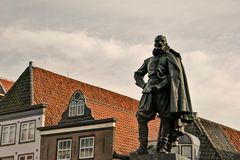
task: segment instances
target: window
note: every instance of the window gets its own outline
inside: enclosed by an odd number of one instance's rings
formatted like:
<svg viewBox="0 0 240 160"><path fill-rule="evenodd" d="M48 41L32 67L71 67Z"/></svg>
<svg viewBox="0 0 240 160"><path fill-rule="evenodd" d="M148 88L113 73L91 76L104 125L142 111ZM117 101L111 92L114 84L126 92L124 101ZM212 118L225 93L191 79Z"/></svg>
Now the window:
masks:
<svg viewBox="0 0 240 160"><path fill-rule="evenodd" d="M15 143L16 131L16 124L14 124L10 125L2 126L2 134L1 141L1 145L13 144Z"/></svg>
<svg viewBox="0 0 240 160"><path fill-rule="evenodd" d="M198 138L193 135L189 134L190 133L185 132L183 136L179 137L179 143L178 147L174 147L172 148L172 152L176 153L188 158L188 159L193 160L198 160L199 158L200 153L199 150L200 142Z"/></svg>
<svg viewBox="0 0 240 160"><path fill-rule="evenodd" d="M20 142L24 142L33 141L35 137L35 121L31 121L29 122L25 122L21 123L20 139Z"/></svg>
<svg viewBox="0 0 240 160"><path fill-rule="evenodd" d="M190 159L192 159L192 145L181 145L181 155Z"/></svg>
<svg viewBox="0 0 240 160"><path fill-rule="evenodd" d="M73 101L70 103L69 110L69 116L76 116L76 103L77 102Z"/></svg>
<svg viewBox="0 0 240 160"><path fill-rule="evenodd" d="M33 154L28 154L24 155L20 155L18 159L19 160L33 160Z"/></svg>
<svg viewBox="0 0 240 160"><path fill-rule="evenodd" d="M93 158L94 156L94 137L83 137L85 138L80 138L80 147L79 158L82 159L89 158Z"/></svg>
<svg viewBox="0 0 240 160"><path fill-rule="evenodd" d="M84 101L83 100L79 100L77 103L77 115L84 115Z"/></svg>
<svg viewBox="0 0 240 160"><path fill-rule="evenodd" d="M70 139L66 139L64 140L60 140L58 141L57 152L57 160L70 160L71 158L71 146L72 140Z"/></svg>
<svg viewBox="0 0 240 160"><path fill-rule="evenodd" d="M84 111L85 105L84 97L81 92L78 91L74 93L71 99L71 101L69 105L69 116L71 117L84 115Z"/></svg>

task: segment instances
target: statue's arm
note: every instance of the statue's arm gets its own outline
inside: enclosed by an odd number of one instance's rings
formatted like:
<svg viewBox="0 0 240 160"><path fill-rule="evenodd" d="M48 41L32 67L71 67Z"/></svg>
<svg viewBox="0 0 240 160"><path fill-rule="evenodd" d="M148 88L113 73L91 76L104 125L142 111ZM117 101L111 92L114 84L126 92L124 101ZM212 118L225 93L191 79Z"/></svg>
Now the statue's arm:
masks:
<svg viewBox="0 0 240 160"><path fill-rule="evenodd" d="M140 87L143 88L144 88L146 84L144 80L144 77L147 73L147 62L148 64L147 60L145 60L142 66L135 72L134 73L134 78L136 82L135 84Z"/></svg>

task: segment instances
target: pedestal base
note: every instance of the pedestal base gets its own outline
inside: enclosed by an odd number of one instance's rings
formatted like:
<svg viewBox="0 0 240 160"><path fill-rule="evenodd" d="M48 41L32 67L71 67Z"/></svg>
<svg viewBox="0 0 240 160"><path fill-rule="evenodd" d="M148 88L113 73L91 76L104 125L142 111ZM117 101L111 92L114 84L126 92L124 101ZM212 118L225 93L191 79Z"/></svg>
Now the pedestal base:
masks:
<svg viewBox="0 0 240 160"><path fill-rule="evenodd" d="M163 153L159 153L157 154L150 154L138 155L134 155L130 156L130 160L188 160L190 159L186 158L174 153L166 153L168 154Z"/></svg>

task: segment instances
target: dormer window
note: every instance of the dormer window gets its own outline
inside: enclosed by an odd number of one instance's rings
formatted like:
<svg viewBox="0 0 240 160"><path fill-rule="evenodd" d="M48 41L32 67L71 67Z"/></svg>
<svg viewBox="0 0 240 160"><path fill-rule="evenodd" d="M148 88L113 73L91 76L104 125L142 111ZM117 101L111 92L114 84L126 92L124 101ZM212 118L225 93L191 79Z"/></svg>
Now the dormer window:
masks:
<svg viewBox="0 0 240 160"><path fill-rule="evenodd" d="M73 95L70 101L69 106L69 117L80 116L84 115L85 103L85 99L83 95L80 91L76 91Z"/></svg>
<svg viewBox="0 0 240 160"><path fill-rule="evenodd" d="M193 160L198 160L199 158L199 150L200 142L198 138L193 135L192 135L188 133L184 133L184 135L179 138L179 146L177 147L173 147L173 152L174 152L188 158L188 159Z"/></svg>
<svg viewBox="0 0 240 160"><path fill-rule="evenodd" d="M59 123L61 124L66 123L77 122L87 120L91 120L95 119L93 118L91 113L91 109L87 106L85 97L83 93L81 91L77 90L72 95L69 101L68 107L67 108L63 114L62 113L62 118L60 122Z"/></svg>

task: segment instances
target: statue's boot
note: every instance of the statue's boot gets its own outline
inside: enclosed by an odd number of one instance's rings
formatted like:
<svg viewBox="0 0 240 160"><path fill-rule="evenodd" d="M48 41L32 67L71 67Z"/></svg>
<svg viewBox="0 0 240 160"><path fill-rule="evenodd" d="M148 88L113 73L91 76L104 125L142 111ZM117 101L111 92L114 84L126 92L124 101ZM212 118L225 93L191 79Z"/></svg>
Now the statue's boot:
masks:
<svg viewBox="0 0 240 160"><path fill-rule="evenodd" d="M140 141L140 145L138 149L135 151L130 153L130 155L143 154L148 154L147 145L148 144L144 141L138 140Z"/></svg>
<svg viewBox="0 0 240 160"><path fill-rule="evenodd" d="M171 152L172 145L169 142L169 137L171 132L172 126L172 120L169 118L162 117L161 120L161 122L158 135L158 141L156 147L157 152L159 152L166 153Z"/></svg>
<svg viewBox="0 0 240 160"><path fill-rule="evenodd" d="M158 139L158 142L156 148L157 152L162 153L168 153L168 139L166 137L162 137Z"/></svg>
<svg viewBox="0 0 240 160"><path fill-rule="evenodd" d="M167 149L168 152L172 152L171 151L173 147L178 147L178 138L174 137L170 137L168 142Z"/></svg>
<svg viewBox="0 0 240 160"><path fill-rule="evenodd" d="M138 117L138 124L139 138L138 138L140 146L139 147L136 151L130 153L130 155L141 154L148 154L147 145L148 147L148 127L147 123L148 121L144 119L143 119L140 117Z"/></svg>

